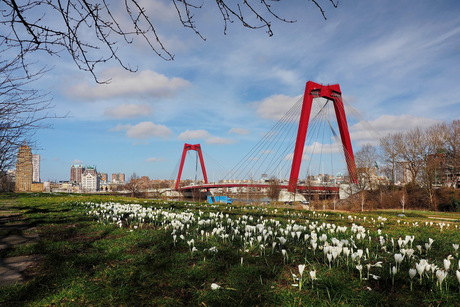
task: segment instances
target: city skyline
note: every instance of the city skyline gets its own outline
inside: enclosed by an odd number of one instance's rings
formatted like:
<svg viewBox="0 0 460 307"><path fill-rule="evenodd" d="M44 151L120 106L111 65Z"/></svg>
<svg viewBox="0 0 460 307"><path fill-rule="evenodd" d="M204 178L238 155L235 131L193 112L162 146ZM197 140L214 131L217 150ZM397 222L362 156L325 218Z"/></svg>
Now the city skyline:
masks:
<svg viewBox="0 0 460 307"><path fill-rule="evenodd" d="M167 46L175 55L175 61L164 61L139 46L129 49L120 49L128 62L139 68L137 73L126 72L112 63L101 66L97 72L102 79L111 78L111 84L96 85L90 74L78 71L65 55L60 58L42 57L54 69L39 81L40 87L52 96L57 114L70 114L68 118L53 120L54 129L41 130L36 134L37 148L33 150L41 155L41 180L68 180L68 167L72 164L94 164L106 173L123 172L128 178L133 173L161 179L174 179L174 171L184 143L201 144L205 153L225 166L230 169L302 94L308 80L324 84L340 84L345 102L361 113L350 119L351 136L355 152L363 144L391 132L406 131L417 126L428 127L435 123L455 119L460 110L459 95L455 95L460 80L455 63L459 63L460 21L456 14L459 2L422 3L412 0L396 5L359 1L339 4L337 8L325 4L327 20L323 19L316 7L310 3L274 5L282 17L298 20L292 24L273 22L274 37L268 37L265 32L245 29L236 23L230 26L227 35L223 35L223 25L218 13L208 7L196 16L197 25L207 40L203 41L190 31L179 26L170 1L153 1L146 7L163 30L162 34L167 40Z"/></svg>

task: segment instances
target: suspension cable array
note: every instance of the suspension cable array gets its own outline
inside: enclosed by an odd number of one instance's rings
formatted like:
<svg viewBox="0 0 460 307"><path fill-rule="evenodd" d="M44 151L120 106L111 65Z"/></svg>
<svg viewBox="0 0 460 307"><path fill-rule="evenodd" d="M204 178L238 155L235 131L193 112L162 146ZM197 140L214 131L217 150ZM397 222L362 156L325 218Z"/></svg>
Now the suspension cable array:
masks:
<svg viewBox="0 0 460 307"><path fill-rule="evenodd" d="M267 179L274 178L284 180L290 171L289 182L289 187L292 192L296 188L300 170L300 164L302 160L308 160L306 177L310 176L313 163L317 167L316 174L324 174L324 154L330 154L330 166L326 168L334 174L334 154L342 152L344 156L348 171L352 180L355 171L353 154L340 89L338 85L325 86L309 81L306 86L305 95L297 101L293 105L263 137L238 163L225 178L253 180L262 177ZM331 124L333 107L337 124ZM342 142L340 142L334 126L338 128ZM315 105L313 105L313 98L315 98ZM305 146L306 138L308 141Z"/></svg>
<svg viewBox="0 0 460 307"><path fill-rule="evenodd" d="M316 167L316 174L334 173L334 163L337 163L337 158L333 156L340 153L344 156L349 177L351 182L356 182L356 173L353 152L339 84L325 86L309 81L306 85L304 96L297 100L289 109L237 164L221 178L225 181L256 181L261 178L267 180L276 179L281 182L289 178L288 185L288 190L294 192L297 188L302 160L309 161L303 167L302 178L308 179L312 173L311 169ZM196 151L195 170L195 181L198 171L198 157L200 164L204 182L208 183L206 171L200 145L185 144L176 185L177 189L186 153L190 150ZM326 153L330 156L330 164L326 170L324 166ZM336 121L332 121L334 113ZM335 132L337 127L339 132Z"/></svg>

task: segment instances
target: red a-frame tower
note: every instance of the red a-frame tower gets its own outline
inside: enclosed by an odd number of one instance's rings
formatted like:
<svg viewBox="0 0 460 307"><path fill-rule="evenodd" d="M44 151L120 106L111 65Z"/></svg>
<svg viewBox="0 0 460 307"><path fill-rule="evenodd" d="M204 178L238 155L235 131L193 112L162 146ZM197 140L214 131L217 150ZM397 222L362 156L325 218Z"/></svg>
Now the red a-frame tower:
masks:
<svg viewBox="0 0 460 307"><path fill-rule="evenodd" d="M356 169L350 136L340 88L339 84L325 86L311 81L307 81L305 90L297 135L289 182L288 187L288 191L295 192L297 185L298 178L309 122L313 99L321 97L333 101L337 121L339 129L349 176L351 182L355 183L357 182Z"/></svg>
<svg viewBox="0 0 460 307"><path fill-rule="evenodd" d="M199 158L202 171L203 175L204 183L207 184L208 180L205 166L201 148L200 144L184 144L184 146L179 169L177 178L175 186L175 189L178 190L184 163L186 155L186 153L190 150L192 150L197 151Z"/></svg>

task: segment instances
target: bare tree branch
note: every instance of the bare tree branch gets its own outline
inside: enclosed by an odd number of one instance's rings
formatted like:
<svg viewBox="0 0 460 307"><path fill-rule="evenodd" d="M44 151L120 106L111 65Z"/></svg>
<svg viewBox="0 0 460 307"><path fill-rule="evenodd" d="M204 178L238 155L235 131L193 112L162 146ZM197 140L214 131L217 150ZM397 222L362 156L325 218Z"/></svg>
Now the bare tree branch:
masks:
<svg viewBox="0 0 460 307"><path fill-rule="evenodd" d="M32 139L37 129L50 127L45 120L59 117L49 113L52 106L51 101L47 98L47 94L35 89L31 88L32 83L38 80L48 70L42 69L34 72L26 65L27 74L24 72L22 58L18 56L12 60L6 60L1 58L1 54L10 52L8 48L2 48L5 42L0 42L0 174L3 174L15 164L17 150L25 141L29 144L33 143ZM3 175L0 179L6 178Z"/></svg>
<svg viewBox="0 0 460 307"><path fill-rule="evenodd" d="M121 7L117 6L118 2L110 2L106 0L27 0L23 1L11 0L0 0L0 25L4 27L0 34L0 38L6 42L9 47L17 48L25 72L27 67L25 58L31 53L38 52L44 52L51 55L58 55L64 50L70 55L79 69L91 73L96 81L100 83L109 80L99 80L96 73L96 65L114 60L122 67L130 72L138 69L132 68L120 57L119 48L123 45L117 40L121 38L126 43L131 45L136 37L141 37L156 55L166 60L173 60L174 56L163 43L149 12L142 6L139 0L125 0ZM188 0L170 0L174 6L181 24L185 27L190 29L203 40L206 40L197 27L195 13L216 3L224 23L224 35L227 31L228 25L236 20L242 25L250 29L265 29L269 36L273 36L272 20L277 20L288 23L296 22L282 17L277 13L272 3L281 4L281 0L222 0L208 1ZM335 8L339 4L333 0L310 0L319 10L322 16L326 19L326 14L323 6L328 3ZM127 25L121 21L125 17L130 21Z"/></svg>

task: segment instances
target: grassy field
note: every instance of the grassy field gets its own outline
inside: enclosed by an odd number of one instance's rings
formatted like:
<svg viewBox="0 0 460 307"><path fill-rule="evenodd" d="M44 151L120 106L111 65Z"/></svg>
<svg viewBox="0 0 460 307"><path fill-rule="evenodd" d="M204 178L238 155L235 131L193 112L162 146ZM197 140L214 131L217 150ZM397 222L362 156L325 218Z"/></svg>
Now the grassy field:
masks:
<svg viewBox="0 0 460 307"><path fill-rule="evenodd" d="M399 211L349 212L320 212L301 210L290 207L215 205L181 202L157 202L135 199L93 196L30 194L26 195L0 194L0 211L21 212L24 220L32 225L40 237L39 241L0 250L1 258L22 255L39 255L42 260L28 270L28 280L24 283L0 288L0 306L323 306L458 306L460 301L460 269L458 244L460 244L460 215L455 213L406 211L403 217Z"/></svg>

